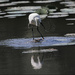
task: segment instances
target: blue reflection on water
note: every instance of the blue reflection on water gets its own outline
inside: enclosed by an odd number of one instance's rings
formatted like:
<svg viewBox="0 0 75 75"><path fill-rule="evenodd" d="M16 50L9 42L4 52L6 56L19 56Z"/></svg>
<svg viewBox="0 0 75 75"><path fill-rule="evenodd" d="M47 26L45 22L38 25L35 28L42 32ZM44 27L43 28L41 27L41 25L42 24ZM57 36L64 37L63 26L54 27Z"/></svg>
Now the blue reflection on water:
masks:
<svg viewBox="0 0 75 75"><path fill-rule="evenodd" d="M36 42L36 43L31 39L33 38L23 38L13 39L9 39L0 41L0 45L3 45L8 47L12 47L16 49L26 49L34 47L40 47L53 46L57 46L70 45L74 45L75 43L75 38L73 37L45 37L45 39L40 42ZM37 37L36 39L38 39ZM40 38L40 37L39 36L39 38Z"/></svg>

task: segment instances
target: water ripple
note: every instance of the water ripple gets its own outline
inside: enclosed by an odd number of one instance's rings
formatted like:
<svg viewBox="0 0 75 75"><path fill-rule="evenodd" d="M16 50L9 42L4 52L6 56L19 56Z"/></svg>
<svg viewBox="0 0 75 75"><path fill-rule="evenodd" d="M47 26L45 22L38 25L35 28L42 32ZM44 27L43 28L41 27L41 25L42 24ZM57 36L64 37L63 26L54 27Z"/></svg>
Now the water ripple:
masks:
<svg viewBox="0 0 75 75"><path fill-rule="evenodd" d="M36 47L42 47L55 46L60 46L71 45L75 45L75 40L74 42L75 38L73 37L45 37L45 39L44 40L40 42L36 42L36 43L31 39L33 38L21 38L15 39L17 38L13 39L9 39L0 41L0 46L12 47L16 49L26 49ZM36 39L38 39L37 37ZM39 38L40 38L40 37L39 36ZM73 41L73 42L72 43L72 41Z"/></svg>

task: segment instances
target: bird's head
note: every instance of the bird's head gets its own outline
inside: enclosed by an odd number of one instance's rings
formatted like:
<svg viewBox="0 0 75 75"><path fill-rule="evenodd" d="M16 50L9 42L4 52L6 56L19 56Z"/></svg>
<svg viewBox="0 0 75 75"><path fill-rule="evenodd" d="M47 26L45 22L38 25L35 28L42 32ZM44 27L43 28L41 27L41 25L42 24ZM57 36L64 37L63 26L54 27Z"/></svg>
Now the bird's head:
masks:
<svg viewBox="0 0 75 75"><path fill-rule="evenodd" d="M35 17L35 20L36 26L40 26L41 20L39 17Z"/></svg>

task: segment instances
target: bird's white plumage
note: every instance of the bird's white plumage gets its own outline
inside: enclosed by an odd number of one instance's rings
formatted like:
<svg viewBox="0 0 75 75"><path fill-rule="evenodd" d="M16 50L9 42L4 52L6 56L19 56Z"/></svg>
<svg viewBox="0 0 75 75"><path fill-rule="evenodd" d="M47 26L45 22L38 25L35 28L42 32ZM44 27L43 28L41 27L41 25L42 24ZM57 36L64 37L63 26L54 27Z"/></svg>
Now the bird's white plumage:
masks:
<svg viewBox="0 0 75 75"><path fill-rule="evenodd" d="M39 56L37 57L38 61L39 62L35 62L34 60L34 56L32 56L31 59L31 64L33 67L33 69L41 69L42 67L42 63L40 61Z"/></svg>
<svg viewBox="0 0 75 75"><path fill-rule="evenodd" d="M34 26L39 26L41 21L41 19L39 15L40 14L35 13L31 13L28 18L29 20L29 24L36 25Z"/></svg>

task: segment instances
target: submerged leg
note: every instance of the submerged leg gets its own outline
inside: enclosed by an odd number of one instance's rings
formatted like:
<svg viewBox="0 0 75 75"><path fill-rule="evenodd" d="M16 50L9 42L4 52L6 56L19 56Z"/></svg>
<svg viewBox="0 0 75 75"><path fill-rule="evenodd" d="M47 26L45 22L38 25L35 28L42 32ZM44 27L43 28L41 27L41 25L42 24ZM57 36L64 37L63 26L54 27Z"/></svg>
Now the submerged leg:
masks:
<svg viewBox="0 0 75 75"><path fill-rule="evenodd" d="M34 35L33 28L32 26L32 31L33 39L34 41Z"/></svg>
<svg viewBox="0 0 75 75"><path fill-rule="evenodd" d="M39 28L37 26L37 30L40 34L43 39L45 38L43 36L39 30Z"/></svg>

